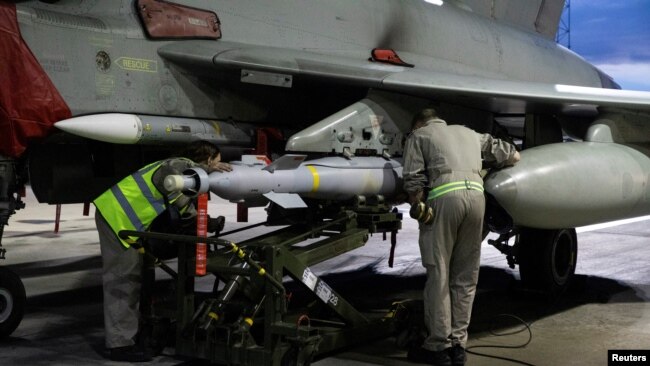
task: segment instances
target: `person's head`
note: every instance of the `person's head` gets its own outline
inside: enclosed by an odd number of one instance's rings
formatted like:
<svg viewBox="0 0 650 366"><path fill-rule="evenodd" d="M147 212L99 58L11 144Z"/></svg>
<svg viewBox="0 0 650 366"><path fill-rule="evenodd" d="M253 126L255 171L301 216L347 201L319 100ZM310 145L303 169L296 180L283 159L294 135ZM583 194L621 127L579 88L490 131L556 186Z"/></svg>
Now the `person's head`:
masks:
<svg viewBox="0 0 650 366"><path fill-rule="evenodd" d="M180 156L191 160L198 164L204 165L209 167L213 164L221 161L221 156L219 148L214 144L207 141L195 141L190 144L183 149Z"/></svg>
<svg viewBox="0 0 650 366"><path fill-rule="evenodd" d="M414 115L412 121L411 130L415 130L425 125L428 120L439 118L436 110L432 108L428 108L422 110Z"/></svg>

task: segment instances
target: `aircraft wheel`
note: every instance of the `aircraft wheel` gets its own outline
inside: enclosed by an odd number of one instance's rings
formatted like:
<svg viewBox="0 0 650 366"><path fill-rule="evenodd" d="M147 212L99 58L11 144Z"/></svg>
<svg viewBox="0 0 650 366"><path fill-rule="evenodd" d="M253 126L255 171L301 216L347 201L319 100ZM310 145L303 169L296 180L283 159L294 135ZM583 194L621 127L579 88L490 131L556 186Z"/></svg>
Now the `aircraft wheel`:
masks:
<svg viewBox="0 0 650 366"><path fill-rule="evenodd" d="M5 268L0 267L0 338L4 338L10 335L17 327L23 318L26 299L25 289L22 282L17 274Z"/></svg>
<svg viewBox="0 0 650 366"><path fill-rule="evenodd" d="M525 287L533 289L557 293L564 291L567 287L575 271L577 259L577 238L575 229L548 230L524 228L519 234L518 255L519 268L521 279Z"/></svg>

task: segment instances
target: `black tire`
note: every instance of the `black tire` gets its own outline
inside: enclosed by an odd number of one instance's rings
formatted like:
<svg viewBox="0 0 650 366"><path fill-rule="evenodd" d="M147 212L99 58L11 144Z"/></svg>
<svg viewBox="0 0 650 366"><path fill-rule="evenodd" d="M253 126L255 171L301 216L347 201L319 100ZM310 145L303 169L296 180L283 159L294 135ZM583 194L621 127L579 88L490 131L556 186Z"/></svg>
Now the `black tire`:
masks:
<svg viewBox="0 0 650 366"><path fill-rule="evenodd" d="M23 317L26 300L25 290L22 282L17 274L6 268L0 267L0 338L4 338L9 336L17 328Z"/></svg>
<svg viewBox="0 0 650 366"><path fill-rule="evenodd" d="M577 237L574 229L546 230L525 228L521 230L519 237L518 252L517 256L522 283L526 288L559 294L567 288L575 272L577 260Z"/></svg>

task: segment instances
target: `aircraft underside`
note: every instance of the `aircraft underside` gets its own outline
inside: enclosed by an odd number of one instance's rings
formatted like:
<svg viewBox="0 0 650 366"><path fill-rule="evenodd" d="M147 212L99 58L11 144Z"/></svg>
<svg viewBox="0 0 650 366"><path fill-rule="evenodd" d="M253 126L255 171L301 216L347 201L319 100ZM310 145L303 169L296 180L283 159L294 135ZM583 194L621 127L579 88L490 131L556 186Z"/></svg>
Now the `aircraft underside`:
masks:
<svg viewBox="0 0 650 366"><path fill-rule="evenodd" d="M406 2L401 16L421 13L428 21L423 27L449 23L456 31L434 32L423 40L412 27L390 17L392 2L374 2L382 33L393 29L386 46L375 32L361 27L365 22L345 20L368 14L364 9L345 12L347 1L321 5L336 25L361 28L358 33L338 34L336 26L318 27L318 33L291 20L277 25L273 17L254 18L256 7L217 2L216 9L183 8L178 18L206 27L199 36L175 33L158 35L145 16L152 6L176 7L172 2L123 1L117 10L99 1L80 9L70 2L0 2L1 19L10 22L20 36L0 34L0 41L22 51L18 60L5 50L0 56L22 80L39 80L37 87L27 82L17 93L2 86L0 126L12 126L10 138L0 138L0 233L21 204L20 193L28 183L42 204L89 203L102 192L147 163L165 158L190 141L207 140L220 146L225 161L238 161L245 155L263 155L273 162L268 166L242 161L240 171L249 170L252 177L232 188L211 191L233 202L251 205L270 205L268 223L287 224L283 217L273 217L280 210L320 211L323 207L358 208L360 203L381 206L401 204L401 159L412 116L422 108L435 107L447 123L463 125L514 142L522 152L522 161L514 167L488 173L484 180L488 199L484 230L500 233L499 239L489 242L506 255L510 266L519 265L522 280L532 288L559 293L567 287L577 262L577 239L574 227L650 214L650 97L644 94L610 89L617 87L613 81L580 58L555 45L546 34L538 35L446 5L434 9L423 2ZM22 317L23 287L11 274L1 273L0 298L12 306L0 308L0 337L11 333ZM268 11L281 18L284 10L271 7ZM261 187L270 181L284 190ZM264 34L250 33L256 26L267 30ZM459 39L444 38L443 34L456 34ZM320 18L310 14L315 27Z"/></svg>

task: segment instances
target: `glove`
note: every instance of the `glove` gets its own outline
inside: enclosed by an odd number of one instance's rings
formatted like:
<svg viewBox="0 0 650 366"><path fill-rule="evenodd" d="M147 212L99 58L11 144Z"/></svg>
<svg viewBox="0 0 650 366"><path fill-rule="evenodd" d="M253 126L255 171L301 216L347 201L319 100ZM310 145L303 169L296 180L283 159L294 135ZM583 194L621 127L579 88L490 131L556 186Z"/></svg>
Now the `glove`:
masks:
<svg viewBox="0 0 650 366"><path fill-rule="evenodd" d="M433 212L432 208L427 206L424 202L419 201L419 202L412 204L409 213L410 217L416 220L421 223L428 225L433 222Z"/></svg>
<svg viewBox="0 0 650 366"><path fill-rule="evenodd" d="M219 216L215 218L208 217L208 224L207 231L210 233L218 233L222 231L224 227L225 221L225 217L223 216Z"/></svg>

